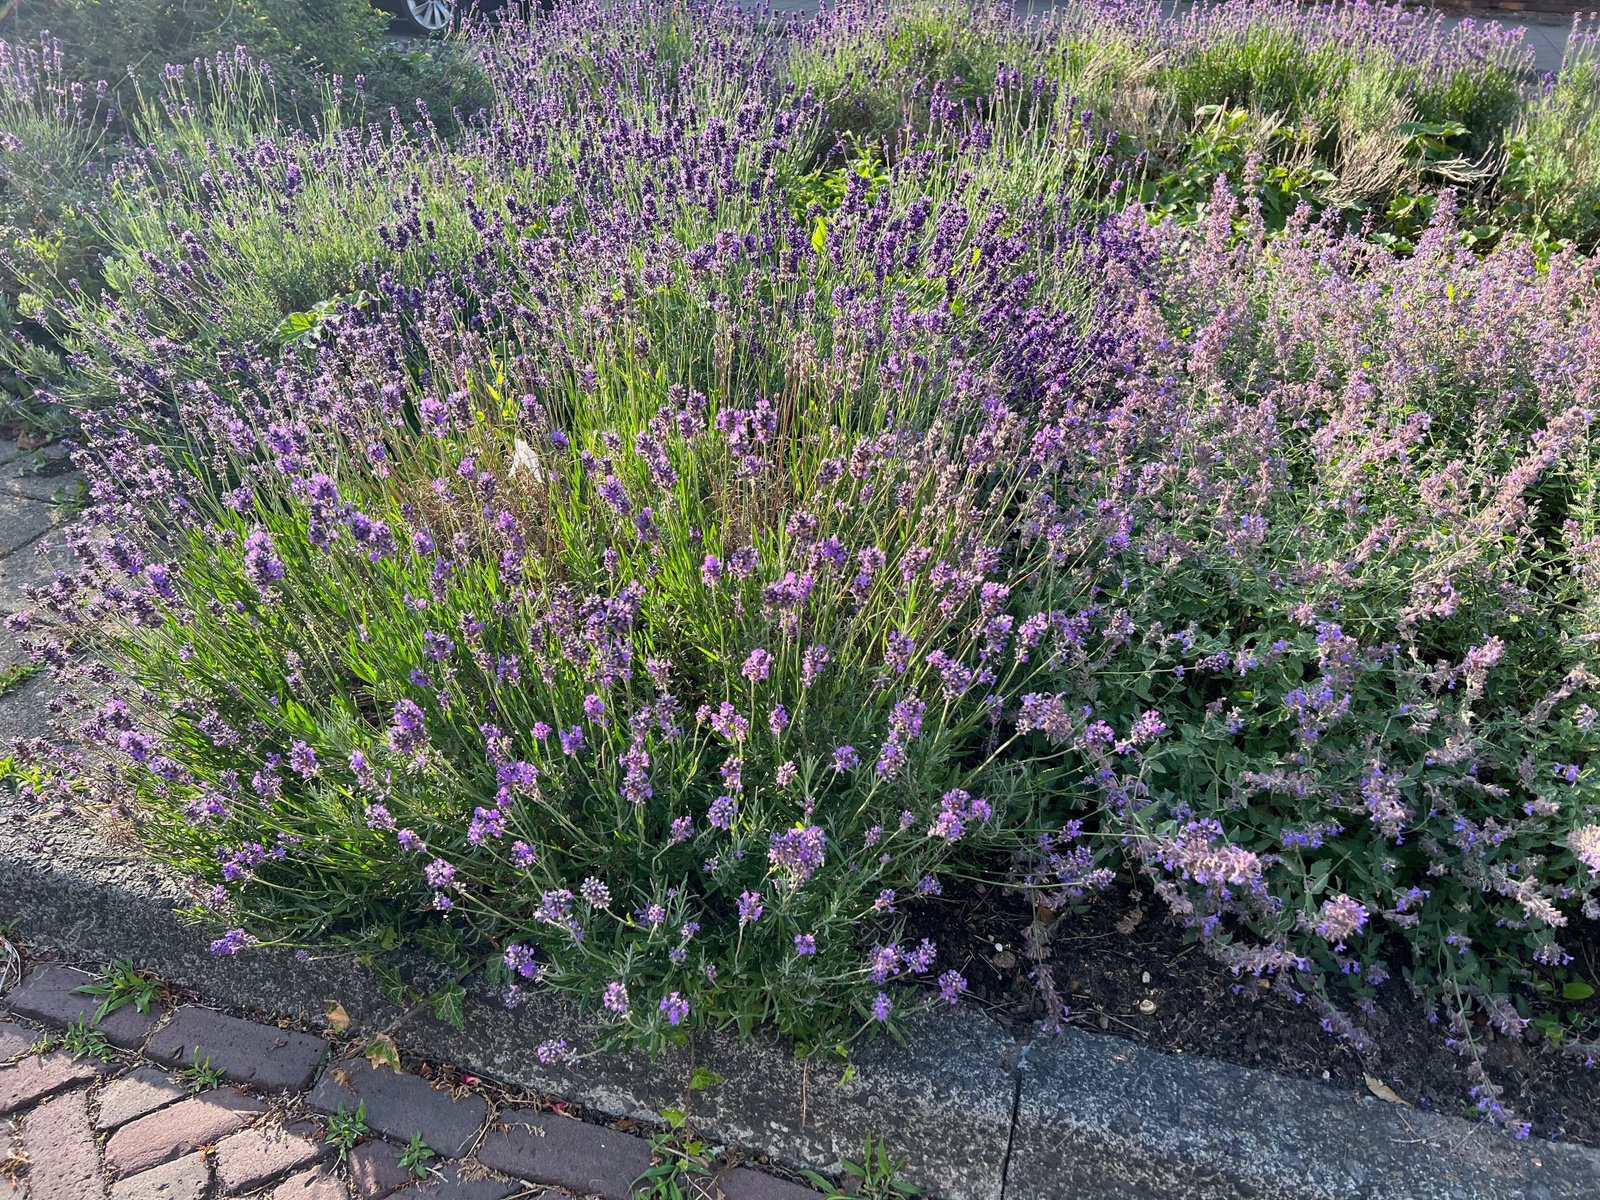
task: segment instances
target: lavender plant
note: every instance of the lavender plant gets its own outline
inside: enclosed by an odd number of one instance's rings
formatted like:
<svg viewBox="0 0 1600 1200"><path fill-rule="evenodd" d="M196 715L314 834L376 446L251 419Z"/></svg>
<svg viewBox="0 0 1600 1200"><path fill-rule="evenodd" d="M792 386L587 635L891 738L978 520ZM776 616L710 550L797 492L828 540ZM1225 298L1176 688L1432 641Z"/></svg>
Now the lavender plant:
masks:
<svg viewBox="0 0 1600 1200"><path fill-rule="evenodd" d="M905 906L940 890L939 869L957 845L1010 844L1051 761L1009 762L1005 701L1050 660L1002 659L1027 564L1011 549L1025 505L1027 412L1104 371L1109 317L1088 297L1086 266L1106 250L1060 221L1060 186L1015 212L986 203L987 180L1017 148L943 131L908 146L879 186L853 174L834 208L797 210L777 180L818 138L818 105L795 93L770 106L743 75L749 30L708 17L673 72L651 57L655 10L639 8L635 27L607 18L636 56L581 60L530 96L517 58L505 60L503 119L449 160L437 140L372 151L336 129L292 151L353 172L400 163L436 178L471 170L448 221L409 212L378 235L397 260L439 264L419 288L367 276L372 302L336 304L276 357L238 347L223 379L185 378L161 344L131 345L113 307L85 326L121 383L123 406L87 417L95 503L76 543L91 566L50 600L53 615L121 673L88 710L79 734L111 754L93 788L124 801L155 852L191 873L209 906L239 922L214 947L225 955L259 939L376 945L416 934L463 962L492 953L513 974L508 999L539 981L587 996L613 1036L653 1044L709 1021L766 1021L812 1045L897 1020L909 1002L895 984L923 978L952 1003L964 986L930 942L902 943ZM292 169L261 142L231 188L171 187L166 213L188 204L175 262L141 252L153 309L184 319L227 287L234 205L298 219ZM545 55L585 28L575 16L510 46Z"/></svg>

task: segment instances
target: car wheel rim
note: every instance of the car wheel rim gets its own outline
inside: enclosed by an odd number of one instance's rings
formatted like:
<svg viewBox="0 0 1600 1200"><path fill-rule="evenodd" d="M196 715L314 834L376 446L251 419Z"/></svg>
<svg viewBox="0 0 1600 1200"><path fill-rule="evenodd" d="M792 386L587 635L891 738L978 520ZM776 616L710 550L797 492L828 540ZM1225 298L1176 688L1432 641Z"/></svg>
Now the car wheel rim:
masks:
<svg viewBox="0 0 1600 1200"><path fill-rule="evenodd" d="M410 16L418 26L430 32L442 30L450 24L454 5L447 0L407 0L407 7Z"/></svg>

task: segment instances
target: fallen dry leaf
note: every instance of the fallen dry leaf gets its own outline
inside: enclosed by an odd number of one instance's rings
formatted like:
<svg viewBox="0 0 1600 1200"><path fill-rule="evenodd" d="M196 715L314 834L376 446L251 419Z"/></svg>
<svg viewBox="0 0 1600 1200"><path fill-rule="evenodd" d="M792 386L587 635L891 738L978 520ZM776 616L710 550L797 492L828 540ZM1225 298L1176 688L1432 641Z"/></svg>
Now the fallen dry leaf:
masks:
<svg viewBox="0 0 1600 1200"><path fill-rule="evenodd" d="M352 1077L350 1073L339 1067L332 1067L329 1073L336 1081L342 1085L349 1086L352 1081Z"/></svg>
<svg viewBox="0 0 1600 1200"><path fill-rule="evenodd" d="M342 1004L335 1002L330 1006L325 1015L328 1022L335 1030L344 1031L350 1028L352 1021Z"/></svg>
<svg viewBox="0 0 1600 1200"><path fill-rule="evenodd" d="M1387 1102L1407 1106L1411 1105L1380 1080L1371 1074L1364 1074L1364 1080L1367 1088L1374 1096Z"/></svg>
<svg viewBox="0 0 1600 1200"><path fill-rule="evenodd" d="M1126 936L1132 933L1144 919L1144 910L1137 906L1117 922L1114 928L1119 935Z"/></svg>

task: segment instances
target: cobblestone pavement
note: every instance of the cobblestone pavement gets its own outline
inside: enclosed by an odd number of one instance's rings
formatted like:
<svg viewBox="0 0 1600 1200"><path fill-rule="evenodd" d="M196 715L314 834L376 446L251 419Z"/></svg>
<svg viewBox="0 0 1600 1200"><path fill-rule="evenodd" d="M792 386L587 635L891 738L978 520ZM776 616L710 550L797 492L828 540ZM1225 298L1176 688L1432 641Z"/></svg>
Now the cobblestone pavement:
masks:
<svg viewBox="0 0 1600 1200"><path fill-rule="evenodd" d="M96 977L66 965L38 964L0 1002L0 1195L16 1200L219 1200L237 1197L307 1200L449 1197L465 1200L594 1196L624 1200L651 1161L651 1143L632 1133L575 1119L561 1105L511 1100L450 1070L410 1065L402 1074L359 1057L331 1060L336 1048L328 1039L191 1005L154 1003L146 1014L127 1004L93 1027L105 1044L106 1061L65 1048L94 1017L99 998L75 990ZM728 1200L817 1200L817 1192L744 1166L699 1181L698 1196ZM416 1134L431 1152L418 1175L401 1162ZM341 1154L337 1131L359 1112L363 1128Z"/></svg>

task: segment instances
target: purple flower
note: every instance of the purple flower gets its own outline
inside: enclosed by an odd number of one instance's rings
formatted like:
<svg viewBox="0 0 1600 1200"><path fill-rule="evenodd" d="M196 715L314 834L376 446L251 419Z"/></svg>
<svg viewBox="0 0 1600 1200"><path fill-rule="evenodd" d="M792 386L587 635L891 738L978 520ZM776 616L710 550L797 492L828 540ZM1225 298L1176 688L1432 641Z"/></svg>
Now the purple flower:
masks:
<svg viewBox="0 0 1600 1200"><path fill-rule="evenodd" d="M798 777L798 769L794 761L790 760L782 764L775 773L774 779L776 784L779 788L787 788Z"/></svg>
<svg viewBox="0 0 1600 1200"><path fill-rule="evenodd" d="M388 735L388 745L397 753L418 756L429 744L424 713L417 704L407 698L396 702L394 707L391 728Z"/></svg>
<svg viewBox="0 0 1600 1200"><path fill-rule="evenodd" d="M455 875L455 866L442 859L437 858L425 867L425 873L429 886L435 889L441 889L451 885Z"/></svg>
<svg viewBox="0 0 1600 1200"><path fill-rule="evenodd" d="M795 935L794 942L796 954L800 956L816 955L816 943L814 935L810 934Z"/></svg>
<svg viewBox="0 0 1600 1200"><path fill-rule="evenodd" d="M559 736L561 746L563 753L569 756L575 756L583 749L585 742L585 737L582 727L575 725L569 730L560 731Z"/></svg>
<svg viewBox="0 0 1600 1200"><path fill-rule="evenodd" d="M317 773L318 769L315 752L307 743L296 741L291 744L288 760L290 767L305 778L310 778Z"/></svg>
<svg viewBox="0 0 1600 1200"><path fill-rule="evenodd" d="M212 942L209 947L211 954L219 956L231 956L252 945L257 944L258 939L248 934L245 930L237 928L227 930L222 937Z"/></svg>
<svg viewBox="0 0 1600 1200"><path fill-rule="evenodd" d="M769 729L774 737L780 736L790 724L790 718L786 708L782 704L774 706L769 713L768 720Z"/></svg>
<svg viewBox="0 0 1600 1200"><path fill-rule="evenodd" d="M629 1001L626 987L622 982L616 981L607 985L603 995L603 1004L606 1009L620 1016L625 1016L629 1008Z"/></svg>
<svg viewBox="0 0 1600 1200"><path fill-rule="evenodd" d="M604 699L595 694L587 694L583 701L583 709L586 716L591 722L603 726L607 724L605 716L606 707Z"/></svg>
<svg viewBox="0 0 1600 1200"><path fill-rule="evenodd" d="M722 562L714 554L706 554L702 565L701 574L703 583L709 587L715 586L723 576L724 570Z"/></svg>
<svg viewBox="0 0 1600 1200"><path fill-rule="evenodd" d="M513 842L511 853L512 862L519 868L526 870L535 865L537 861L537 852L534 847L523 841L519 840Z"/></svg>
<svg viewBox="0 0 1600 1200"><path fill-rule="evenodd" d="M941 997L949 1004L953 1006L959 1003L962 995L967 989L967 982L956 970L947 970L938 977L938 981Z"/></svg>
<svg viewBox="0 0 1600 1200"><path fill-rule="evenodd" d="M533 947L518 942L513 946L506 946L506 954L501 956L507 966L525 979L536 979L539 975L539 965L533 959Z"/></svg>
<svg viewBox="0 0 1600 1200"><path fill-rule="evenodd" d="M661 999L659 1006L659 1010L667 1015L670 1025L676 1027L689 1015L690 1007L688 1001L683 999L678 992L673 992Z"/></svg>
<svg viewBox="0 0 1600 1200"><path fill-rule="evenodd" d="M676 818L671 822L668 845L675 845L687 840L693 834L692 818L685 815Z"/></svg>
<svg viewBox="0 0 1600 1200"><path fill-rule="evenodd" d="M415 832L407 828L402 828L397 833L397 840L401 848L409 852L417 853L425 850L425 843Z"/></svg>
<svg viewBox="0 0 1600 1200"><path fill-rule="evenodd" d="M272 583L283 578L285 573L284 563L276 556L273 544L265 530L258 528L250 533L245 541L244 569L247 576L259 588L264 589Z"/></svg>
<svg viewBox="0 0 1600 1200"><path fill-rule="evenodd" d="M740 742L747 736L750 726L748 720L738 713L732 704L725 701L715 710L706 704L697 711L697 720L702 723L709 722L715 732L730 742Z"/></svg>
<svg viewBox="0 0 1600 1200"><path fill-rule="evenodd" d="M747 891L741 894L737 903L740 927L754 923L760 919L764 911L760 894Z"/></svg>
<svg viewBox="0 0 1600 1200"><path fill-rule="evenodd" d="M868 955L868 979L874 983L883 983L889 976L899 974L902 953L897 943L891 943L886 946L876 946Z"/></svg>
<svg viewBox="0 0 1600 1200"><path fill-rule="evenodd" d="M708 811L708 821L713 827L726 831L730 830L739 810L739 804L730 796L720 796L713 801Z"/></svg>
<svg viewBox="0 0 1600 1200"><path fill-rule="evenodd" d="M893 1008L893 1004L885 993L879 992L873 1001L871 1008L874 1019L880 1022L886 1022Z"/></svg>
<svg viewBox="0 0 1600 1200"><path fill-rule="evenodd" d="M853 746L845 745L835 749L832 758L832 767L835 772L842 773L853 769L860 764L860 755Z"/></svg>
<svg viewBox="0 0 1600 1200"><path fill-rule="evenodd" d="M816 826L794 827L771 835L769 862L774 869L790 872L790 886L797 888L808 880L823 863L827 838L823 830Z"/></svg>
<svg viewBox="0 0 1600 1200"><path fill-rule="evenodd" d="M539 1061L544 1064L551 1064L569 1061L575 1061L575 1055L570 1051L566 1038L542 1041L536 1048L536 1055Z"/></svg>
<svg viewBox="0 0 1600 1200"><path fill-rule="evenodd" d="M591 876L585 879L580 887L580 896L593 907L599 909L608 909L612 898L609 888L598 878Z"/></svg>
<svg viewBox="0 0 1600 1200"><path fill-rule="evenodd" d="M1341 943L1366 925L1369 915L1366 908L1346 894L1341 893L1323 903L1321 911L1321 919L1315 924L1315 932L1330 942Z"/></svg>
<svg viewBox="0 0 1600 1200"><path fill-rule="evenodd" d="M764 649L757 648L749 654L741 669L741 674L748 680L752 682L764 681L769 675L773 662L772 655Z"/></svg>
<svg viewBox="0 0 1600 1200"><path fill-rule="evenodd" d="M803 687L809 689L817 680L825 666L832 661L829 649L824 645L811 645L803 654L801 677Z"/></svg>
<svg viewBox="0 0 1600 1200"><path fill-rule="evenodd" d="M930 969L936 955L936 945L931 939L923 938L916 949L908 952L904 955L904 961L908 970L915 974L924 974Z"/></svg>

